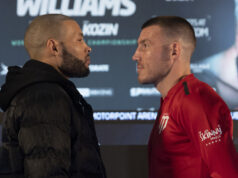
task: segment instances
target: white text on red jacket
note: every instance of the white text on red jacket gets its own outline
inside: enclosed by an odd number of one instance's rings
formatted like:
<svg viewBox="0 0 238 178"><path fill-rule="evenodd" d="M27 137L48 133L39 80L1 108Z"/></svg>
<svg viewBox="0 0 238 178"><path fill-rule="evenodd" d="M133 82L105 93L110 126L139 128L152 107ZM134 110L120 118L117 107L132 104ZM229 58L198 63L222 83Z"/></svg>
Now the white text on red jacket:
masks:
<svg viewBox="0 0 238 178"><path fill-rule="evenodd" d="M217 128L216 128L213 130L209 130L207 129L204 131L203 132L201 131L198 132L201 140L202 142L207 140L210 143L205 144L208 145L221 141L220 139L222 135L222 130L219 124L218 124Z"/></svg>

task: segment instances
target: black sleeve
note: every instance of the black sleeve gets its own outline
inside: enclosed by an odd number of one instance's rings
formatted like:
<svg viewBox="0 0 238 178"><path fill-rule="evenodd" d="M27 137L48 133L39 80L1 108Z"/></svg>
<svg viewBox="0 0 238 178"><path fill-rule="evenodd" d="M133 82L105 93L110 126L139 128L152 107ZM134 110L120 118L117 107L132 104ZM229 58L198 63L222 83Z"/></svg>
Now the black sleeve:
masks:
<svg viewBox="0 0 238 178"><path fill-rule="evenodd" d="M22 149L24 156L24 171L25 177L37 178L44 177L50 177L65 178L70 176L69 171L71 159L71 142L70 135L71 113L71 105L69 97L63 90L63 89L55 84L39 84L32 86L20 94L19 98L21 98L17 104L16 108L16 112L21 113L19 125L19 132L18 137L20 148Z"/></svg>

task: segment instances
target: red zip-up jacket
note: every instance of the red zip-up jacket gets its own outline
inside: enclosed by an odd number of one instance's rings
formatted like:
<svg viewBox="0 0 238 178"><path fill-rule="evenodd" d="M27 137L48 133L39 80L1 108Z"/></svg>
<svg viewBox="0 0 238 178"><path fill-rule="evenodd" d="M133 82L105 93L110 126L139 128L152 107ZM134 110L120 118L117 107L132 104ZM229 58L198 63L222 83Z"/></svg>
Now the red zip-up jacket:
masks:
<svg viewBox="0 0 238 178"><path fill-rule="evenodd" d="M159 112L150 136L148 147L149 157L149 178L228 178L238 178L238 171L237 154L232 140L233 128L232 120L229 109L222 99L211 87L195 78L192 73L184 78L172 88L164 99L161 99L161 104Z"/></svg>

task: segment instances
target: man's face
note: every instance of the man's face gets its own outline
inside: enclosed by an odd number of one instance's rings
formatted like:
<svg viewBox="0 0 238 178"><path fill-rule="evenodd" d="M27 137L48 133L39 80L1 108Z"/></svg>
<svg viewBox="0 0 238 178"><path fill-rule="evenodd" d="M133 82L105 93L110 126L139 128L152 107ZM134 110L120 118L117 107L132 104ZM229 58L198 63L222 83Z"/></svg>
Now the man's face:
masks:
<svg viewBox="0 0 238 178"><path fill-rule="evenodd" d="M85 43L82 32L79 26L74 20L63 21L64 30L62 31L63 39L61 43L62 51L62 59L60 67L59 65L59 70L67 77L84 77L88 75L89 74L89 70L90 58L89 53L91 52L91 48Z"/></svg>
<svg viewBox="0 0 238 178"><path fill-rule="evenodd" d="M155 25L144 28L143 30L142 30L138 39L138 46L132 58L134 60L138 63L137 64L138 79L141 84L152 84L156 85L162 81L169 73L172 67L173 63L171 59L170 60L170 55L169 42L163 34L160 27Z"/></svg>

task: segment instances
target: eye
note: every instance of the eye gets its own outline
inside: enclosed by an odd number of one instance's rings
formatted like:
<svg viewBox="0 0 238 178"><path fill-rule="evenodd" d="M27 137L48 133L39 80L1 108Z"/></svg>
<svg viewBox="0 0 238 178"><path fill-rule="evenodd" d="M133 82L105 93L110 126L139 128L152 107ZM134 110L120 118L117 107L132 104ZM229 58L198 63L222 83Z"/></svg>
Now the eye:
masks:
<svg viewBox="0 0 238 178"><path fill-rule="evenodd" d="M80 38L80 39L77 40L80 42L82 42L84 40Z"/></svg>
<svg viewBox="0 0 238 178"><path fill-rule="evenodd" d="M145 42L143 45L144 48L147 48L148 46L147 42L146 44Z"/></svg>
<svg viewBox="0 0 238 178"><path fill-rule="evenodd" d="M146 49L150 47L150 43L147 41L142 41L141 43L140 41L138 48L141 50L148 50Z"/></svg>
<svg viewBox="0 0 238 178"><path fill-rule="evenodd" d="M143 49L147 49L149 46L149 44L145 42L146 43L142 43L142 47Z"/></svg>

